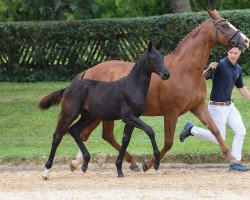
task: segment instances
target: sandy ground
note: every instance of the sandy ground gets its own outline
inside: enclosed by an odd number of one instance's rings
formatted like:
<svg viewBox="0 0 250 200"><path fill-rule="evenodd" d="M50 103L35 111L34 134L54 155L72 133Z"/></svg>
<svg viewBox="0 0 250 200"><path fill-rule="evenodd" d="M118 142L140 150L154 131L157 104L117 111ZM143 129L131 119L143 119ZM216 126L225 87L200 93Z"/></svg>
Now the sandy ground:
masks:
<svg viewBox="0 0 250 200"><path fill-rule="evenodd" d="M161 164L160 168L157 172L152 169L146 172L131 172L128 165L124 164L123 170L126 178L117 178L116 170L114 164L100 165L90 163L88 171L84 174L79 169L74 172L70 172L67 165L59 166L55 163L50 174L50 180L44 181L42 177L43 166L39 165L33 166L0 166L0 200L9 199L41 199L45 200L50 199L107 199L111 200L128 199L144 199L148 200L171 199L231 199L238 200L250 199L250 172L227 172L227 165L210 164L196 165L174 164Z"/></svg>

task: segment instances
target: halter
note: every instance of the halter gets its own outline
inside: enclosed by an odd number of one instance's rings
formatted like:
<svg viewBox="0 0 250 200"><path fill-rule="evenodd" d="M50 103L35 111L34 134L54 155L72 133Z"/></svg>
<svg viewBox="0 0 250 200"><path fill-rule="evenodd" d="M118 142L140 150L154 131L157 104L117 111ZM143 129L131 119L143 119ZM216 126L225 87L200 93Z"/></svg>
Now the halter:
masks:
<svg viewBox="0 0 250 200"><path fill-rule="evenodd" d="M226 19L220 18L222 19L220 19L217 21L212 20L214 25L217 31L218 29L219 30L229 42L228 41L229 45L233 46L237 46L239 42L239 40L237 41L232 40L239 34L242 32L238 29L237 30L232 36L228 36L219 25L220 22L225 21L229 21ZM218 40L218 31L216 32L217 42Z"/></svg>
<svg viewBox="0 0 250 200"><path fill-rule="evenodd" d="M218 63L220 59L222 59L233 46L237 46L239 42L239 39L237 42L233 40L237 35L241 33L241 31L237 29L237 30L232 36L228 36L218 24L223 21L229 21L227 20L222 18L217 21L212 20L215 27L217 31L216 32L217 44L218 42L218 29L221 32L228 41L229 45L228 49L224 52L223 53L220 57L215 60L217 61ZM213 75L214 69L210 68L211 69L208 69L204 75L205 78L208 79L212 77Z"/></svg>

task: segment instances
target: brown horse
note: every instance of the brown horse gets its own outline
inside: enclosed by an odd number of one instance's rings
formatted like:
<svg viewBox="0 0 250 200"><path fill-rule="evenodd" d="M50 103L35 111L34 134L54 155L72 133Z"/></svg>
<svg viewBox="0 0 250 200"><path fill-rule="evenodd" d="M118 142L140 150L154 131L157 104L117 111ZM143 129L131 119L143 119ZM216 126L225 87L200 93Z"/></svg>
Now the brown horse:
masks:
<svg viewBox="0 0 250 200"><path fill-rule="evenodd" d="M242 49L249 47L249 39L226 20L222 18L216 10L208 10L209 18L191 32L178 46L174 52L164 57L164 61L169 68L171 76L166 82L160 80L160 78L154 75L152 78L147 96L147 107L143 115L148 116L164 116L165 143L160 155L161 159L172 146L173 142L176 125L178 117L186 112L191 111L215 136L225 157L229 160L233 158L228 148L222 138L219 131L210 116L205 103L206 93L206 87L205 80L203 76L203 70L208 60L211 49L217 44L228 45L228 44L235 45ZM133 65L133 62L112 61L108 61L99 64L89 69L83 74L85 78L96 80L109 81L114 81L127 74ZM102 137L119 151L120 147L113 134L114 122L102 121L103 125L103 130ZM97 121L82 132L81 137L83 141L87 141L90 134L101 121ZM137 163L130 154L126 152L124 159L131 163L131 168L137 168ZM143 170L145 171L153 165L153 156L143 163ZM72 162L70 167L72 171L76 168L79 162L79 153L77 160Z"/></svg>

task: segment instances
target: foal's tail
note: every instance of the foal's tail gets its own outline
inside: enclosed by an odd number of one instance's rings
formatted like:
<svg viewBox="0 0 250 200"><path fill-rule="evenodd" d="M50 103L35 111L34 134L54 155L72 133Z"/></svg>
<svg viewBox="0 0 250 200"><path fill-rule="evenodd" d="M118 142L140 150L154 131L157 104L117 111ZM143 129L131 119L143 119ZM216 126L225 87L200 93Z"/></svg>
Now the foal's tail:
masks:
<svg viewBox="0 0 250 200"><path fill-rule="evenodd" d="M44 110L48 109L52 106L56 105L60 103L62 98L62 95L66 88L62 89L61 89L51 93L40 100L39 104L39 108ZM77 75L71 82L71 84L75 82L79 79L83 77L86 72L86 70L82 72Z"/></svg>
<svg viewBox="0 0 250 200"><path fill-rule="evenodd" d="M51 106L56 105L60 103L62 99L62 95L66 88L62 89L61 89L53 92L42 98L39 103L39 108L45 110L50 108Z"/></svg>

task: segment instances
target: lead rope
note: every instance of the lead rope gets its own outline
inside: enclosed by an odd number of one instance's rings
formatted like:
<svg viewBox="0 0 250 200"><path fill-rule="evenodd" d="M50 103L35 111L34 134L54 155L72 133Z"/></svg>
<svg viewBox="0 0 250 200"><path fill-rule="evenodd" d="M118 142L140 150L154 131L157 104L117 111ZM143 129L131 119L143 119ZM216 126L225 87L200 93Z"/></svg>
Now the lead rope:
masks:
<svg viewBox="0 0 250 200"><path fill-rule="evenodd" d="M211 78L212 78L212 77L214 73L214 70L216 69L209 68L204 74L205 79L207 80ZM229 46L229 48L224 52L223 53L220 57L216 59L216 62L218 62L227 54L229 50L232 50L230 49L234 46Z"/></svg>

